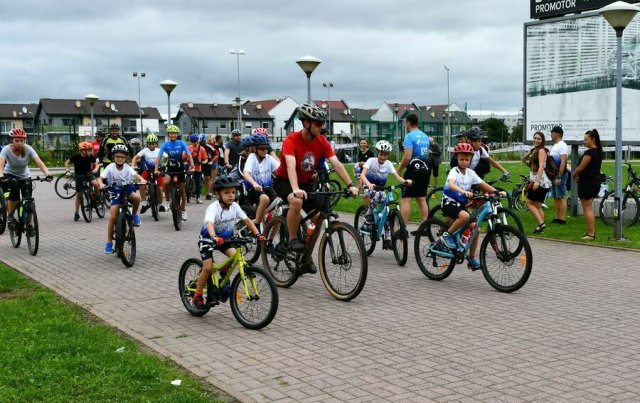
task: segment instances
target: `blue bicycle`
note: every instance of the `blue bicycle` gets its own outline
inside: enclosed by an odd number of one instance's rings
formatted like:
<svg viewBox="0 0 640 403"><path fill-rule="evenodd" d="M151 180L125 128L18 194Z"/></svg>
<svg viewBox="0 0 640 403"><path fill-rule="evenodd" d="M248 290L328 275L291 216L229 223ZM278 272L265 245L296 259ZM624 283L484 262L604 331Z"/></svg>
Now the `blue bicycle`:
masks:
<svg viewBox="0 0 640 403"><path fill-rule="evenodd" d="M394 191L405 185L396 185L394 186L374 187L374 190L384 191L386 196L381 202L375 205L373 212L373 222L367 223L366 216L369 206L361 205L356 212L354 222L354 226L362 238L364 243L367 255L372 255L378 240L383 240L383 250L390 249L393 251L397 263L402 267L406 264L408 256L408 233L398 206L398 202L395 197Z"/></svg>
<svg viewBox="0 0 640 403"><path fill-rule="evenodd" d="M480 267L487 282L495 289L502 292L512 292L518 290L527 282L532 270L532 252L531 247L525 235L514 227L502 224L499 215L500 197L495 195L476 194L472 199L472 203L475 207L472 213L469 223L456 231L452 234L457 242L458 247L455 251L447 248L441 239L441 234L448 229L446 224L442 220L432 217L421 224L417 231L414 246L415 257L421 271L431 280L443 280L449 276L456 264L462 264L467 257L474 237L479 235L479 229L485 220L488 224L488 229L479 248Z"/></svg>

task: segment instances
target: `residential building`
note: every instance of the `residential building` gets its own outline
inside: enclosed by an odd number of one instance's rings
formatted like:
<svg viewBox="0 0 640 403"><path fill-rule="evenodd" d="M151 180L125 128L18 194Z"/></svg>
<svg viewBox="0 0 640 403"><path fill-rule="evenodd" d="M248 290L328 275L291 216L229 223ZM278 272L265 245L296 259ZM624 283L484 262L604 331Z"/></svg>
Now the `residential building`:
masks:
<svg viewBox="0 0 640 403"><path fill-rule="evenodd" d="M252 105L259 109L265 110L273 119L273 130L269 132L277 139L286 137L287 133L285 129L285 125L288 120L296 109L300 104L292 98L287 96L281 98L253 101L247 101L244 105Z"/></svg>
<svg viewBox="0 0 640 403"><path fill-rule="evenodd" d="M33 103L26 103L22 104L0 104L0 144L5 144L9 141L8 136L13 128L22 128L26 131L28 135L35 135L35 115L38 105Z"/></svg>
<svg viewBox="0 0 640 403"><path fill-rule="evenodd" d="M378 122L373 120L372 117L377 111L377 109L373 109L351 108L351 112L354 119L354 136L356 140L363 138L368 139L369 143L373 144L379 140L378 136L379 132Z"/></svg>
<svg viewBox="0 0 640 403"><path fill-rule="evenodd" d="M176 116L173 120L176 125L180 128L182 133L196 133L219 134L227 137L237 126L238 108L232 104L224 104L214 103L210 104L189 102L187 103L182 103ZM250 134L253 129L261 127L266 129L271 133L273 129L274 120L265 109L256 105L245 105L242 105L242 128L240 128L243 134Z"/></svg>
<svg viewBox="0 0 640 403"><path fill-rule="evenodd" d="M326 128L337 144L352 143L354 142L355 125L355 119L349 106L344 100L327 101L323 99L321 100L314 100L313 103L324 110L327 114L327 124Z"/></svg>
<svg viewBox="0 0 640 403"><path fill-rule="evenodd" d="M455 103L450 103L448 110L446 104L420 106L420 110L424 112L419 117L421 130L435 138L441 143L443 136L449 133L449 124L451 128L450 136L455 136L460 130L469 130L472 126L472 120L462 108Z"/></svg>
<svg viewBox="0 0 640 403"><path fill-rule="evenodd" d="M384 102L371 117L372 121L377 121L379 129L378 138L387 140L393 143L397 142L396 138L401 140L404 136L405 126L403 122L405 116L409 113L417 113L419 109L414 103L394 103Z"/></svg>

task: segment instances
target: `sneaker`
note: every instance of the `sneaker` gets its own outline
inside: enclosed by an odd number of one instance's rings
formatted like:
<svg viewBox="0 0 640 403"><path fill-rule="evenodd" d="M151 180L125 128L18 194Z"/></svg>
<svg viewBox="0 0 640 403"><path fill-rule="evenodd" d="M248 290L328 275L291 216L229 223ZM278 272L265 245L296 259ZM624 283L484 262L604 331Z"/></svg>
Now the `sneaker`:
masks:
<svg viewBox="0 0 640 403"><path fill-rule="evenodd" d="M17 222L14 216L10 216L9 215L7 224L9 228L9 229L14 230L16 229L17 223Z"/></svg>
<svg viewBox="0 0 640 403"><path fill-rule="evenodd" d="M373 214L369 213L365 215L365 224L369 224L370 225L374 223L374 219Z"/></svg>
<svg viewBox="0 0 640 403"><path fill-rule="evenodd" d="M182 211L182 221L186 221L188 218L187 213L186 211Z"/></svg>
<svg viewBox="0 0 640 403"><path fill-rule="evenodd" d="M158 211L160 212L164 212L166 211L165 206L164 204L160 204Z"/></svg>
<svg viewBox="0 0 640 403"><path fill-rule="evenodd" d="M193 297L192 302L193 305L198 309L204 309L205 307L204 299L203 298L203 294L201 293L196 292Z"/></svg>
<svg viewBox="0 0 640 403"><path fill-rule="evenodd" d="M389 250L392 249L392 243L390 239L385 239L383 242L383 249Z"/></svg>
<svg viewBox="0 0 640 403"><path fill-rule="evenodd" d="M139 227L141 224L141 222L138 214L136 213L132 215L133 221L134 228L135 227Z"/></svg>
<svg viewBox="0 0 640 403"><path fill-rule="evenodd" d="M473 271L477 270L481 268L481 265L478 259L472 258L468 258L468 264L469 268Z"/></svg>
<svg viewBox="0 0 640 403"><path fill-rule="evenodd" d="M289 249L290 249L294 252L303 252L306 248L305 244L300 240L296 238L289 241Z"/></svg>
<svg viewBox="0 0 640 403"><path fill-rule="evenodd" d="M165 202L164 205L164 211L170 211L170 207L169 202Z"/></svg>
<svg viewBox="0 0 640 403"><path fill-rule="evenodd" d="M196 204L203 204L203 201L199 198L196 199Z"/></svg>
<svg viewBox="0 0 640 403"><path fill-rule="evenodd" d="M228 285L221 290L219 300L224 303L225 302L227 301L231 293L231 287L232 286Z"/></svg>
<svg viewBox="0 0 640 403"><path fill-rule="evenodd" d="M547 205L544 203L541 204L542 208L547 209L549 208L548 205Z"/></svg>
<svg viewBox="0 0 640 403"><path fill-rule="evenodd" d="M140 214L144 214L150 207L151 206L147 203L143 205L140 210Z"/></svg>
<svg viewBox="0 0 640 403"><path fill-rule="evenodd" d="M206 200L212 200L212 194L210 193L209 192L206 196Z"/></svg>
<svg viewBox="0 0 640 403"><path fill-rule="evenodd" d="M74 221L76 221L76 222L80 220L80 216L78 212L75 212L74 215Z"/></svg>
<svg viewBox="0 0 640 403"><path fill-rule="evenodd" d="M302 272L300 273L305 273L314 274L318 271L316 266L314 262L312 261L308 263L310 264L304 265L302 266L300 271Z"/></svg>
<svg viewBox="0 0 640 403"><path fill-rule="evenodd" d="M441 239L445 246L446 246L450 249L457 249L457 244L454 238L447 232L445 232L444 234L443 232Z"/></svg>
<svg viewBox="0 0 640 403"><path fill-rule="evenodd" d="M105 248L104 250L105 254L113 254L114 252L113 248L113 244L112 242L108 242L105 244Z"/></svg>
<svg viewBox="0 0 640 403"><path fill-rule="evenodd" d="M35 227L32 225L28 227L26 233L27 237L34 237L35 235Z"/></svg>

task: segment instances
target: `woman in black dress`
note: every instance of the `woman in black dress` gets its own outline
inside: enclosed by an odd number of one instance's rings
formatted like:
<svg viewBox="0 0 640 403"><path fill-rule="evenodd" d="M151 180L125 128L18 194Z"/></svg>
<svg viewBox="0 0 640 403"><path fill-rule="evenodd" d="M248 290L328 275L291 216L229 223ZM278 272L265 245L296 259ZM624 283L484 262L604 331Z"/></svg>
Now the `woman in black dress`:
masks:
<svg viewBox="0 0 640 403"><path fill-rule="evenodd" d="M598 193L600 185L600 176L603 153L599 133L595 128L586 132L584 136L584 145L587 149L582 156L579 165L573 172L572 177L574 181L578 183L578 195L583 208L587 231L586 235L581 239L588 240L595 240L595 217L592 204L594 198Z"/></svg>

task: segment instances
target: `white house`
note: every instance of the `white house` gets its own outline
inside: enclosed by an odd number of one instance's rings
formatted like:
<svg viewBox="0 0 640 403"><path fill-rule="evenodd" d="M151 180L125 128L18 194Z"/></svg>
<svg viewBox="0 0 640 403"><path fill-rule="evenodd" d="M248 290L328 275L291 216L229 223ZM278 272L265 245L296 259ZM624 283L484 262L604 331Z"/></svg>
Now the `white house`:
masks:
<svg viewBox="0 0 640 403"><path fill-rule="evenodd" d="M246 104L256 106L256 108L265 110L274 120L273 137L278 138L285 137L287 134L285 130L285 124L295 110L300 104L292 98L288 96L284 96L286 97L280 98L256 101L247 101Z"/></svg>

